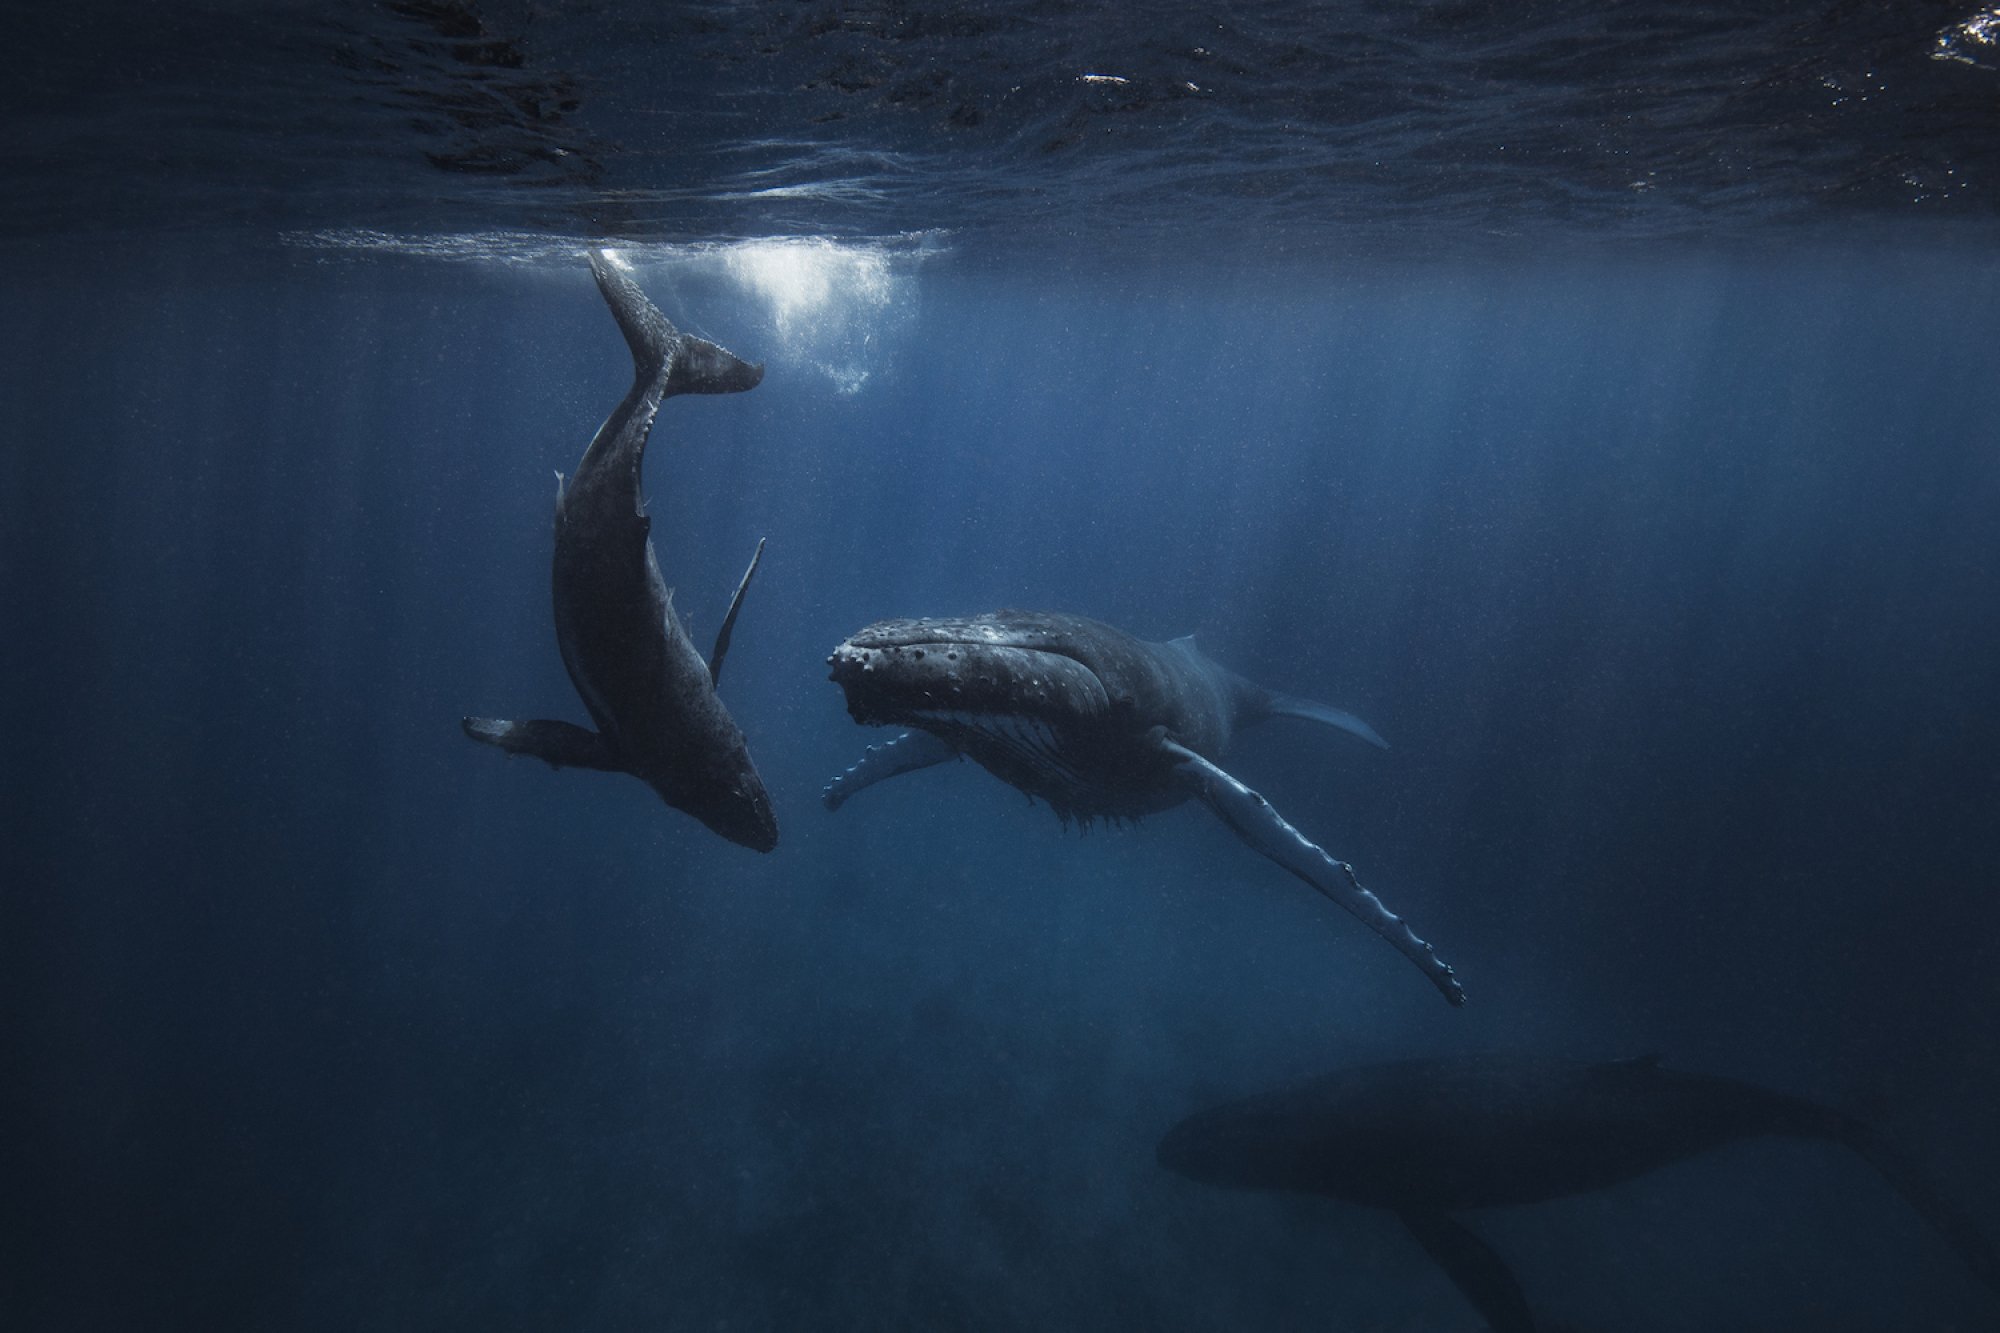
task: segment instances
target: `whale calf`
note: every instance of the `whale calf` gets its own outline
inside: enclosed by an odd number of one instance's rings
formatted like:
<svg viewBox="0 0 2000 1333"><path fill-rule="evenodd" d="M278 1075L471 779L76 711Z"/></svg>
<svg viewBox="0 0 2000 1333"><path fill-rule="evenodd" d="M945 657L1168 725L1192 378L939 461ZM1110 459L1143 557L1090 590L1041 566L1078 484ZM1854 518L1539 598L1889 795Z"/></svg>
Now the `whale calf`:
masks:
<svg viewBox="0 0 2000 1333"><path fill-rule="evenodd" d="M1362 886L1351 865L1328 855L1277 814L1267 801L1214 763L1237 729L1272 716L1312 719L1380 747L1386 742L1353 714L1262 688L1206 658L1189 638L1150 643L1102 622L1066 613L1004 610L971 618L888 620L869 625L839 644L827 661L856 722L912 728L869 753L825 788L823 802L835 810L856 792L890 777L965 755L1022 792L1046 800L1063 820L1136 819L1198 797L1253 847L1359 918L1412 961L1454 1006L1465 998L1454 973L1410 927Z"/></svg>
<svg viewBox="0 0 2000 1333"><path fill-rule="evenodd" d="M467 716L461 725L472 739L560 766L628 773L647 783L671 807L687 812L728 840L758 851L770 851L778 841L775 815L742 733L715 691L738 612L763 550L761 540L729 606L708 661L704 663L677 615L657 564L640 489L644 451L661 402L675 395L743 392L759 384L764 369L674 327L603 250L592 249L589 267L630 348L636 370L633 386L596 433L568 484L558 476L552 587L555 627L563 663L597 729L554 720L512 721Z"/></svg>
<svg viewBox="0 0 2000 1333"><path fill-rule="evenodd" d="M1302 1084L1201 1110L1173 1126L1157 1145L1158 1164L1193 1181L1221 1187L1316 1194L1392 1211L1498 1333L1531 1333L1536 1324L1521 1288L1498 1254L1450 1213L1465 1209L1527 1204L1610 1186L1736 1140L1764 1136L1831 1139L1864 1157L1944 1238L1983 1283L2000 1294L2000 1257L1963 1212L1940 1197L1916 1169L1867 1125L1833 1109L1736 1080L1664 1069L1655 1057L1607 1063L1504 1057L1411 1061L1346 1069Z"/></svg>

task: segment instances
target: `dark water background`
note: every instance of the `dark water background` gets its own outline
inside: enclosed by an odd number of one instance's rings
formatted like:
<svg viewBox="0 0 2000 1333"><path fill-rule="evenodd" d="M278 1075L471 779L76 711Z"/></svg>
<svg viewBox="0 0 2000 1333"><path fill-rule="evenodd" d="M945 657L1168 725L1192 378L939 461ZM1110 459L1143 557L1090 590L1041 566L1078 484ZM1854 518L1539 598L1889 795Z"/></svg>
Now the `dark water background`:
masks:
<svg viewBox="0 0 2000 1333"><path fill-rule="evenodd" d="M903 119L895 134L995 186L979 205L907 178L812 228L715 184L682 210L659 176L642 226L600 225L624 193L598 179L501 188L427 161L368 196L366 160L300 149L279 66L233 82L202 66L190 44L185 85L271 106L276 138L187 131L263 194L60 139L16 140L0 332L6 861L0 916L6 1117L0 1322L15 1328L1475 1328L1475 1317L1389 1217L1345 1205L1203 1191L1154 1167L1160 1131L1199 1103L1357 1061L1490 1049L1608 1058L1651 1052L1867 1113L1997 1234L2000 788L2000 435L1992 423L2000 290L1989 192L1961 195L1947 219L1777 179L1756 208L1693 189L1661 219L1519 208L1566 175L1505 171L1397 243L1397 219L1424 213L1388 183L1354 246L1334 214L1216 185L1203 149L1118 227L1086 184L1163 168L1134 144L1030 178ZM1384 754L1284 722L1242 736L1228 765L1404 911L1459 969L1472 1001L1451 1011L1405 962L1192 808L1080 837L970 765L899 779L829 816L814 795L863 746L820 662L867 620L1005 606L1068 608L1159 638L1185 633L1257 680L1358 711L1391 740ZM552 491L630 374L577 250L604 233L637 238L640 279L671 314L770 366L754 394L668 404L647 469L661 561L703 643L758 536L772 543L736 634L726 692L778 803L783 843L767 858L725 844L630 781L506 761L458 734L463 712L582 717L555 652L546 595ZM1996 1302L1860 1163L1828 1146L1748 1143L1604 1193L1480 1217L1546 1317L1582 1330L1993 1328ZM701 48L797 53L754 37L806 10L722 6ZM1847 5L1819 16L1822 49L1846 60L1884 40L1885 11ZM1520 30L1583 42L1558 69L1580 88L1605 68L1575 14L1529 7ZM1734 46L1725 23L1662 98L1683 106ZM1943 118L1908 150L1968 171L1980 163ZM953 76L998 86L1026 56L974 45ZM1912 69L1982 72L1931 50L1944 18L1911 17ZM133 142L178 134L120 99L95 100ZM629 45L581 85L631 94ZM1604 14L1686 25L1710 11L1624 6ZM1907 104L1991 110L1950 82ZM370 141L366 108L312 144ZM805 230L842 243L728 244ZM1287 75L1332 97L1337 71ZM1524 109L1528 138L1567 121Z"/></svg>

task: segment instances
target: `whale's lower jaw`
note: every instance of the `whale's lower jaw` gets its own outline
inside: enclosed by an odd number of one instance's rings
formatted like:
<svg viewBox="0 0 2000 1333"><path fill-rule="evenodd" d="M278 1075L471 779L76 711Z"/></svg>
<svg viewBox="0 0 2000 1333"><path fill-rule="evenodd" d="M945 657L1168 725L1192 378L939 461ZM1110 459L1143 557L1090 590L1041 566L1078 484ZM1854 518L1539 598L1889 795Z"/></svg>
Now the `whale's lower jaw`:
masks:
<svg viewBox="0 0 2000 1333"><path fill-rule="evenodd" d="M1074 750L1049 722L1031 715L999 713L974 713L956 710L918 710L908 715L907 724L930 731L1014 785L1059 805L1071 807L1087 804L1094 785L1080 771Z"/></svg>
<svg viewBox="0 0 2000 1333"><path fill-rule="evenodd" d="M1083 738L1068 734L1061 725L1034 714L922 708L897 710L880 716L857 716L858 721L924 731L1031 798L1045 801L1065 823L1074 821L1086 825L1095 820L1133 820L1179 804L1186 796L1179 790L1161 785L1132 786L1128 764L1107 762L1106 737Z"/></svg>

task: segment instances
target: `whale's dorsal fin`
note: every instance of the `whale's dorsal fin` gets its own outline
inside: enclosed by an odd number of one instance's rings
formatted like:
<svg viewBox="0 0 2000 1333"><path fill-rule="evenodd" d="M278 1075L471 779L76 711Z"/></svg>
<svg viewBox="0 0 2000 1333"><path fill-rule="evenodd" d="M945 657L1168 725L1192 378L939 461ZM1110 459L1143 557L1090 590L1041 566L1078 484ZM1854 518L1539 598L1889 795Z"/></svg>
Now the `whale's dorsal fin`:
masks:
<svg viewBox="0 0 2000 1333"><path fill-rule="evenodd" d="M758 566L765 548L766 539L760 537L752 558L734 593L718 632L708 664L712 688L718 688L722 665L730 643L733 630L745 593Z"/></svg>

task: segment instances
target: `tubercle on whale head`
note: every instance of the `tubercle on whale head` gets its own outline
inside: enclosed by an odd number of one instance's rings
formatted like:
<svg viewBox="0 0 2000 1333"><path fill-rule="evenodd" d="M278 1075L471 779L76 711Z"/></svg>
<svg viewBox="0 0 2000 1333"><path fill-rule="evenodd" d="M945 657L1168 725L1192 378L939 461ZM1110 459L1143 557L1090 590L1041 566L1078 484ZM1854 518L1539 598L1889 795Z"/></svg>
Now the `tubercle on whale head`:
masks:
<svg viewBox="0 0 2000 1333"><path fill-rule="evenodd" d="M924 709L973 708L982 701L997 702L1001 691L990 672L971 671L961 649L936 645L865 647L848 639L827 658L831 680L842 687L851 714L857 722L897 721L907 714Z"/></svg>
<svg viewBox="0 0 2000 1333"><path fill-rule="evenodd" d="M843 688L851 716L863 724L919 724L925 714L944 712L964 714L1002 713L1058 721L1084 721L1101 717L1109 707L1102 684L1086 665L1059 653L1007 643L995 627L959 622L880 622L843 641L827 659L831 679Z"/></svg>

